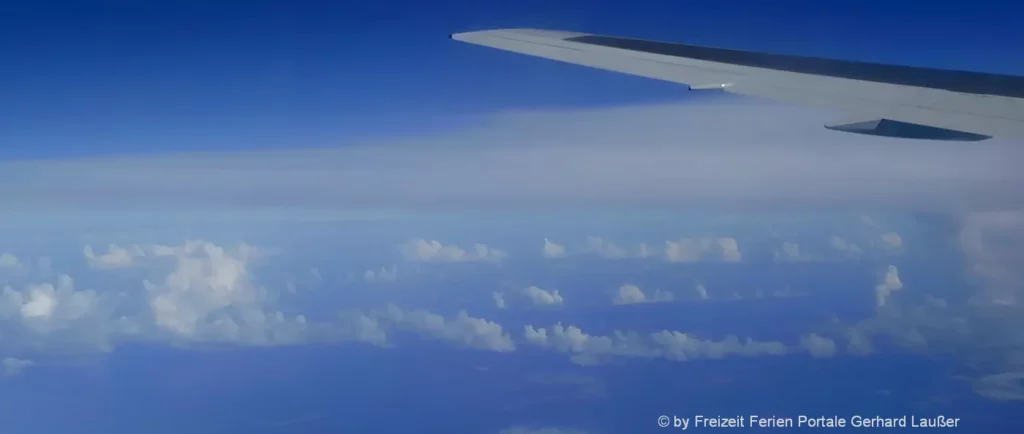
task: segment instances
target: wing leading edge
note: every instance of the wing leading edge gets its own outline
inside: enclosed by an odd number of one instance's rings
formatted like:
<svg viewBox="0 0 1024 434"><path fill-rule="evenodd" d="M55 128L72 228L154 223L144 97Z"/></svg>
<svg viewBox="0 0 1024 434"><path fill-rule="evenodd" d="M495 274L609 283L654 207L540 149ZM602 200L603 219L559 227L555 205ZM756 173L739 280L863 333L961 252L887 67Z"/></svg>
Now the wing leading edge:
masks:
<svg viewBox="0 0 1024 434"><path fill-rule="evenodd" d="M832 108L871 116L854 123L827 125L832 130L864 134L919 139L973 141L995 137L1024 138L1024 77L838 60L727 49L570 32L532 29L503 29L451 34L453 40L586 66L688 85L691 90L715 90L813 106Z"/></svg>

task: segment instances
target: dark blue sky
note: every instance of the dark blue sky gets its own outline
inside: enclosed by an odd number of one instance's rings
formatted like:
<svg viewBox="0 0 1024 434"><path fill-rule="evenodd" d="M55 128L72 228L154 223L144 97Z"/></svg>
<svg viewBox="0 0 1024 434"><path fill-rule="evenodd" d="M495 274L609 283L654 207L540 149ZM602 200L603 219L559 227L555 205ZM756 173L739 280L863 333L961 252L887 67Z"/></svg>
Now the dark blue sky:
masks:
<svg viewBox="0 0 1024 434"><path fill-rule="evenodd" d="M675 1L528 0L509 3L380 1L366 2L284 1L211 2L190 0L173 2L135 1L69 1L13 2L0 6L0 132L0 158L9 158L153 151L338 145L364 138L449 128L464 121L463 115L507 109L563 105L585 106L686 98L679 86L551 62L455 43L445 37L452 32L503 27L532 27L573 30L768 51L1019 74L1024 74L1024 27L1019 26L1024 7L1004 0L960 1Z"/></svg>

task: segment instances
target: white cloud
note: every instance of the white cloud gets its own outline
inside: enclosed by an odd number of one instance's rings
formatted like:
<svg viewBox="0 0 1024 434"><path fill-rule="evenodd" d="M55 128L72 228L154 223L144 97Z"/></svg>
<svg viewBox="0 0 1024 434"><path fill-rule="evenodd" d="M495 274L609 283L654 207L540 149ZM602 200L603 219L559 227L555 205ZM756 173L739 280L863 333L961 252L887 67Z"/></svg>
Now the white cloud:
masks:
<svg viewBox="0 0 1024 434"><path fill-rule="evenodd" d="M874 353L874 347L869 336L862 331L855 328L851 328L845 332L848 340L848 345L847 350L850 354L857 355L868 355Z"/></svg>
<svg viewBox="0 0 1024 434"><path fill-rule="evenodd" d="M91 267L103 269L110 269L123 268L132 266L137 257L145 256L145 253L139 245L129 249L112 244L108 246L108 252L97 255L89 244L83 248L83 252Z"/></svg>
<svg viewBox="0 0 1024 434"><path fill-rule="evenodd" d="M516 349L515 344L509 334L505 332L501 325L484 319L471 317L464 311L460 311L453 320L447 320L442 316L423 310L405 311L394 305L389 305L386 312L388 319L396 324L410 329L425 336L455 344L471 348L501 352L510 352Z"/></svg>
<svg viewBox="0 0 1024 434"><path fill-rule="evenodd" d="M100 296L93 290L75 290L73 281L69 276L60 275L56 284L46 283L29 285L21 292L9 286L4 288L0 294L0 320L17 320L34 332L45 334L78 327L80 322L88 320L99 313Z"/></svg>
<svg viewBox="0 0 1024 434"><path fill-rule="evenodd" d="M619 305L643 303L658 302L668 302L674 299L673 295L669 292L656 289L653 296L649 298L638 286L631 284L625 284L620 286L613 296L613 303Z"/></svg>
<svg viewBox="0 0 1024 434"><path fill-rule="evenodd" d="M798 244L790 242L784 242L781 248L781 253L787 258L800 258L800 249Z"/></svg>
<svg viewBox="0 0 1024 434"><path fill-rule="evenodd" d="M997 374L985 375L969 380L975 391L980 395L993 400L1000 401L1024 401L1024 371L1017 371L1015 372L1006 372Z"/></svg>
<svg viewBox="0 0 1024 434"><path fill-rule="evenodd" d="M613 303L618 304L627 304L642 303L646 301L644 293L635 285L626 284L619 287L613 298Z"/></svg>
<svg viewBox="0 0 1024 434"><path fill-rule="evenodd" d="M17 268L21 266L21 261L17 257L12 254L8 253L2 253L0 256L0 268Z"/></svg>
<svg viewBox="0 0 1024 434"><path fill-rule="evenodd" d="M331 149L289 149L211 154L109 157L53 161L11 161L0 164L0 171L20 182L0 184L0 195L11 208L48 207L108 209L112 206L133 206L261 208L290 206L312 208L466 207L495 206L521 209L525 205L651 204L732 205L787 207L795 205L888 207L939 210L1020 208L1024 175L1018 166L1024 152L1016 143L993 140L971 144L905 141L841 133L820 128L835 115L812 109L726 98L720 101L591 109L539 110L496 114L481 128L393 144L385 142ZM831 143L828 152L820 152L820 143Z"/></svg>
<svg viewBox="0 0 1024 434"><path fill-rule="evenodd" d="M702 259L704 248L696 241L687 239L683 239L678 241L666 241L665 254L668 261L675 262L695 262Z"/></svg>
<svg viewBox="0 0 1024 434"><path fill-rule="evenodd" d="M738 243L734 238L720 238L717 240L718 246L721 250L721 255L723 260L729 262L737 262L742 259L742 255L739 250Z"/></svg>
<svg viewBox="0 0 1024 434"><path fill-rule="evenodd" d="M656 251L646 244L640 244L629 247L624 247L600 237L591 235L586 237L582 244L568 248L564 245L554 244L545 239L544 256L550 258L558 258L573 255L592 255L607 259L618 259L645 258L659 256Z"/></svg>
<svg viewBox="0 0 1024 434"><path fill-rule="evenodd" d="M544 245L542 251L544 257L551 258L560 258L566 256L566 250L564 245L557 244L546 238L544 240Z"/></svg>
<svg viewBox="0 0 1024 434"><path fill-rule="evenodd" d="M253 250L244 245L234 249L227 249L208 242L189 242L180 248L158 248L175 266L162 280L142 282L148 295L154 323L160 331L184 340L242 342L250 344L288 343L303 337L306 320L302 315L287 319L282 313L264 310L265 292L252 281L249 269Z"/></svg>
<svg viewBox="0 0 1024 434"><path fill-rule="evenodd" d="M733 238L729 237L717 238L708 236L697 239L684 238L676 241L665 241L665 258L671 262L695 262L709 259L713 259L728 262L737 262L743 259L737 241Z"/></svg>
<svg viewBox="0 0 1024 434"><path fill-rule="evenodd" d="M625 247L597 236L587 236L584 245L576 250L571 251L564 249L560 250L560 255L577 254L584 254L595 255L607 259L623 259L660 257L669 262L693 262L713 260L713 261L738 262L743 259L736 239L729 237L723 237L719 238L707 236L696 239L685 238L678 240L669 240L664 242L665 247L661 251L645 243L636 244L630 247Z"/></svg>
<svg viewBox="0 0 1024 434"><path fill-rule="evenodd" d="M599 336L589 335L576 326L564 326L560 322L549 328L538 328L528 325L524 328L524 337L529 343L569 354L572 361L579 364L598 364L617 357L663 358L676 361L684 361L698 359L716 359L732 356L782 355L787 353L787 347L782 342L762 342L749 339L741 340L735 336L728 336L721 341L703 340L682 332L662 330L645 337L636 333L615 331L611 336Z"/></svg>
<svg viewBox="0 0 1024 434"><path fill-rule="evenodd" d="M564 298L560 295L558 290L545 290L535 286L531 286L523 290L524 294L530 299L533 304L538 305L560 305L564 304Z"/></svg>
<svg viewBox="0 0 1024 434"><path fill-rule="evenodd" d="M829 245L834 249L838 251L846 253L851 256L855 256L859 254L862 250L858 245L849 243L848 241L840 237L836 236L831 236L828 240Z"/></svg>
<svg viewBox="0 0 1024 434"><path fill-rule="evenodd" d="M875 288L878 307L875 316L848 326L838 325L848 341L846 349L850 354L863 355L877 351L874 340L880 339L909 351L958 359L973 377L966 378L978 394L994 400L1024 400L1024 391L1018 383L1024 369L1023 325L1024 307L1020 302L1024 276L1024 212L985 212L981 213L967 213L953 223L960 223L957 244L964 256L966 270L972 281L959 292L959 284L940 289L951 292L948 297L939 298L931 294L910 293L896 294L904 285L895 266L888 267Z"/></svg>
<svg viewBox="0 0 1024 434"><path fill-rule="evenodd" d="M147 249L147 254L132 257L148 259L139 270L153 277L123 288L99 292L88 289L76 289L74 280L66 275L59 275L54 283L27 284L21 290L6 286L0 293L0 319L9 320L0 332L6 331L5 345L41 351L72 349L78 351L109 351L119 343L134 341L182 343L216 342L243 345L272 345L294 343L309 338L305 316L287 315L268 307L271 303L268 291L253 282L249 267L254 257L262 257L259 250L243 244L235 248L225 248L200 240L187 242L180 246L148 245L137 250ZM113 265L127 262L100 262L106 270L117 270Z"/></svg>
<svg viewBox="0 0 1024 434"><path fill-rule="evenodd" d="M880 308L886 305L887 302L892 293L904 288L899 276L899 271L897 267L893 265L889 265L886 270L880 282L875 286L876 306Z"/></svg>
<svg viewBox="0 0 1024 434"><path fill-rule="evenodd" d="M718 359L731 356L753 357L763 355L784 355L788 351L784 343L772 341L756 341L749 338L742 340L735 336L730 335L720 341L703 340L678 331L661 331L653 335L653 339L664 348L665 357L671 360L682 361L707 358L712 359Z"/></svg>
<svg viewBox="0 0 1024 434"><path fill-rule="evenodd" d="M524 333L527 342L537 345L551 348L557 351L570 354L572 361L579 364L593 364L602 362L607 357L656 357L660 355L659 351L650 347L639 335L615 332L613 336L594 336L584 333L579 327L571 326L566 327L559 323L547 329L543 328L535 328L530 325L525 326Z"/></svg>
<svg viewBox="0 0 1024 434"><path fill-rule="evenodd" d="M558 290L554 290L550 291L539 288L535 286L531 286L523 290L524 294L532 301L534 305L546 306L553 305L560 305L564 304L564 298L560 295Z"/></svg>
<svg viewBox="0 0 1024 434"><path fill-rule="evenodd" d="M366 270L364 274L364 281L371 283L387 283L396 281L398 273L397 266L392 266L390 269L383 267L378 270Z"/></svg>
<svg viewBox="0 0 1024 434"><path fill-rule="evenodd" d="M599 237L593 236L588 236L586 240L585 251L605 258L614 259L625 258L629 256L629 252L613 243L606 241Z"/></svg>
<svg viewBox="0 0 1024 434"><path fill-rule="evenodd" d="M8 357L2 360L3 374L5 376L16 376L21 374L27 368L36 364L30 360L26 360Z"/></svg>
<svg viewBox="0 0 1024 434"><path fill-rule="evenodd" d="M18 289L8 286L0 290L0 332L4 337L2 349L36 351L108 351L125 342L156 342L175 345L216 344L251 346L288 345L318 341L353 340L388 347L388 331L396 327L407 329L451 343L496 351L513 351L516 345L500 325L462 313L450 320L423 310L404 311L392 305L385 313L344 309L332 320L313 322L297 311L286 315L280 298L289 294L259 285L253 270L257 262L271 257L265 251L245 244L229 247L195 239L178 246L148 245L140 247L146 254L131 273L143 272L153 277L138 281L138 287L100 292L76 289L72 278L61 274L54 283L31 284Z"/></svg>
<svg viewBox="0 0 1024 434"><path fill-rule="evenodd" d="M889 249L898 249L903 247L904 242L902 238L898 233L894 232L888 232L881 235L880 236L881 241L884 248Z"/></svg>
<svg viewBox="0 0 1024 434"><path fill-rule="evenodd" d="M698 284L695 286L695 290L697 293L699 298L703 300L705 300L709 299L709 295L707 290L705 286L702 284Z"/></svg>
<svg viewBox="0 0 1024 434"><path fill-rule="evenodd" d="M495 303L495 306L499 309L505 309L506 307L506 303L503 294L498 292L493 292L492 297Z"/></svg>
<svg viewBox="0 0 1024 434"><path fill-rule="evenodd" d="M1020 212L984 212L970 213L962 218L961 227L958 237L958 244L966 259L968 271L980 288L973 301L982 304L1020 304L1024 283L1024 211Z"/></svg>
<svg viewBox="0 0 1024 434"><path fill-rule="evenodd" d="M837 345L832 339L826 338L813 333L802 337L801 336L800 346L808 352L812 356L818 358L825 358L834 356L837 351Z"/></svg>
<svg viewBox="0 0 1024 434"><path fill-rule="evenodd" d="M354 311L341 312L339 316L338 326L327 333L331 337L343 340L353 340L383 347L388 345L388 337L386 327L379 319L375 317L362 312Z"/></svg>
<svg viewBox="0 0 1024 434"><path fill-rule="evenodd" d="M415 239L397 247L407 261L420 262L473 262L477 261L498 262L505 258L507 254L500 250L494 249L484 244L475 244L472 249L468 251L454 245L444 245L437 240L429 241L422 239Z"/></svg>

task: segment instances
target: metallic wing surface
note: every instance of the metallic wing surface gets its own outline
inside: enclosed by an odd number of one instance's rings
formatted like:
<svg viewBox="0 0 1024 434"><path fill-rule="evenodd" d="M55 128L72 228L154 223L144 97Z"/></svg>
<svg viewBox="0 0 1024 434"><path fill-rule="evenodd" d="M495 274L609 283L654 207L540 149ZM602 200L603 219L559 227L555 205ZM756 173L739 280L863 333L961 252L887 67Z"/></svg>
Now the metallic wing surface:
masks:
<svg viewBox="0 0 1024 434"><path fill-rule="evenodd" d="M698 46L571 32L531 29L501 29L451 34L452 39L473 44L607 70L688 85L691 90L713 90L843 111L855 117L829 124L825 128L846 132L893 137L940 140L974 141L997 137L1024 139L1024 77L817 58Z"/></svg>

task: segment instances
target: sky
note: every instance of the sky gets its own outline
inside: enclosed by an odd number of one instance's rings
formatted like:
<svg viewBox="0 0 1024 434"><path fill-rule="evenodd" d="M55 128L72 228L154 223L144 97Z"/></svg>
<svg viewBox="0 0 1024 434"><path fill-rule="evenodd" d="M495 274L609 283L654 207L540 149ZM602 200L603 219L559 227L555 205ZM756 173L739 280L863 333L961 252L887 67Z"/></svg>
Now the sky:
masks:
<svg viewBox="0 0 1024 434"><path fill-rule="evenodd" d="M0 114L4 158L163 152L190 150L342 146L364 138L449 130L465 124L467 115L544 107L586 107L691 99L680 86L511 55L484 48L454 44L446 36L453 32L505 27L529 27L584 30L588 32L787 53L1016 74L1024 73L1024 62L1019 55L1019 5L1001 1L958 2L808 1L525 1L503 6L472 2L346 2L54 1L11 2L1 6L0 54L4 59Z"/></svg>
<svg viewBox="0 0 1024 434"><path fill-rule="evenodd" d="M657 421L719 415L951 417L969 432L1019 432L1024 370L1021 299L1024 289L1024 152L1018 143L997 139L975 143L932 143L842 134L821 127L844 114L737 97L690 94L681 86L536 59L451 41L450 33L505 27L536 27L814 56L1024 75L1022 7L1009 2L755 1L529 1L485 5L474 2L204 2L188 1L12 2L0 5L0 306L0 431L14 433L333 433L602 434L673 431Z"/></svg>

